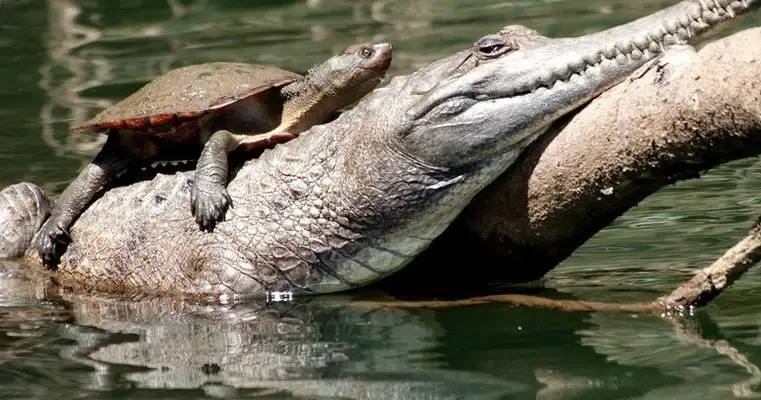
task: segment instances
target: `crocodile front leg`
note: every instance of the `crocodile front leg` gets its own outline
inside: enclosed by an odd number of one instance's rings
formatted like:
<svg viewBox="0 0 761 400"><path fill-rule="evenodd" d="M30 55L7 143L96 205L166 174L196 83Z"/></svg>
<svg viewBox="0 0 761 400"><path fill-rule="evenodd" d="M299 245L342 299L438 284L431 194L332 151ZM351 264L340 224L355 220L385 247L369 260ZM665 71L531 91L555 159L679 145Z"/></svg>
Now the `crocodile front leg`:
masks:
<svg viewBox="0 0 761 400"><path fill-rule="evenodd" d="M59 198L50 216L41 229L34 243L34 249L40 257L44 266L49 269L55 270L70 241L70 237L68 231L74 222L108 181L129 166L135 159L121 151L120 139L115 135L111 135L95 159L82 170L78 176L65 190Z"/></svg>

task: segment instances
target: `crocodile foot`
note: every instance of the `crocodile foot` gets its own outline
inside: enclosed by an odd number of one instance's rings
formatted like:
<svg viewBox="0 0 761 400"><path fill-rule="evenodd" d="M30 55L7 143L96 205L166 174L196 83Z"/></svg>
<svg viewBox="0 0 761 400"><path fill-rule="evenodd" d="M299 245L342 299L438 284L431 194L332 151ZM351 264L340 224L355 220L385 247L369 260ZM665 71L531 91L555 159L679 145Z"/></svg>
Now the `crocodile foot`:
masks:
<svg viewBox="0 0 761 400"><path fill-rule="evenodd" d="M35 249L42 261L43 266L49 270L56 270L60 262L60 259L66 250L71 241L69 233L57 224L50 218L43 227L35 243Z"/></svg>
<svg viewBox="0 0 761 400"><path fill-rule="evenodd" d="M212 232L217 223L222 220L228 207L232 206L232 201L225 187L221 185L202 181L194 184L191 190L191 211L202 231Z"/></svg>

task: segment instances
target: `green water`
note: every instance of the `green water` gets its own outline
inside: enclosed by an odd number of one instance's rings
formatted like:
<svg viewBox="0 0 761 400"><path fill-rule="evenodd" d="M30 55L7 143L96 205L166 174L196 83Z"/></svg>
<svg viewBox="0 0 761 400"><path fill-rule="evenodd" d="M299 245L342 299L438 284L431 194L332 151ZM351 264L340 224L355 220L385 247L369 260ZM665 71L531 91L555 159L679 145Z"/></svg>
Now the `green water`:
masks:
<svg viewBox="0 0 761 400"><path fill-rule="evenodd" d="M585 313L564 314L503 305L488 305L439 310L370 309L353 306L347 296L329 296L276 306L196 307L164 301L130 301L82 296L45 304L11 266L0 271L0 398L271 398L438 399L442 398L595 399L714 399L761 396L761 321L759 273L753 271L710 306L693 317L676 321L655 317ZM260 62L301 71L348 44L362 40L389 40L397 46L392 74L404 73L471 44L475 39L504 25L521 23L551 36L575 35L619 24L672 3L668 1L579 0L527 1L469 0L147 1L0 0L0 139L0 183L30 180L53 192L61 190L100 146L92 137L68 135L69 126L79 124L167 69L191 63L222 60ZM761 165L754 158L716 169L698 181L680 183L651 197L594 238L548 277L547 286L564 296L600 300L647 300L668 290L697 267L706 265L747 231L761 204ZM759 13L744 24L760 25Z"/></svg>

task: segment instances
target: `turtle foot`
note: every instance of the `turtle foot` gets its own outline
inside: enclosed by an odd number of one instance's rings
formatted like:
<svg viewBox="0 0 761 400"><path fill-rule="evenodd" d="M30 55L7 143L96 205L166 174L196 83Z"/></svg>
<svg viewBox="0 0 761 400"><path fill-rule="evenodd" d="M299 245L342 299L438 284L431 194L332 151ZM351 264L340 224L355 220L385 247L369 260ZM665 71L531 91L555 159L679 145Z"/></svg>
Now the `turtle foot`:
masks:
<svg viewBox="0 0 761 400"><path fill-rule="evenodd" d="M57 270L61 257L65 252L71 240L68 232L56 224L49 220L42 229L35 244L35 249L42 261L43 266L49 270Z"/></svg>
<svg viewBox="0 0 761 400"><path fill-rule="evenodd" d="M204 184L196 183L191 191L191 211L197 223L202 231L212 232L217 223L222 220L228 208L232 205L232 201L225 187L221 185L205 183Z"/></svg>

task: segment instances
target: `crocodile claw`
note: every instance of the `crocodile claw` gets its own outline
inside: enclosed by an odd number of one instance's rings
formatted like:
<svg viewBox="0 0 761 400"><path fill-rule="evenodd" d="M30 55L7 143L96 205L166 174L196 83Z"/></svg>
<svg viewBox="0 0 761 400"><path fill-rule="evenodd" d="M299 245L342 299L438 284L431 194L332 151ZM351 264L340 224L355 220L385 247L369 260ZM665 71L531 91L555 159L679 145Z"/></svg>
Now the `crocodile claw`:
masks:
<svg viewBox="0 0 761 400"><path fill-rule="evenodd" d="M224 186L216 184L207 184L198 184L194 185L191 191L191 211L202 231L212 232L218 222L222 220L228 208L232 206L232 200Z"/></svg>

